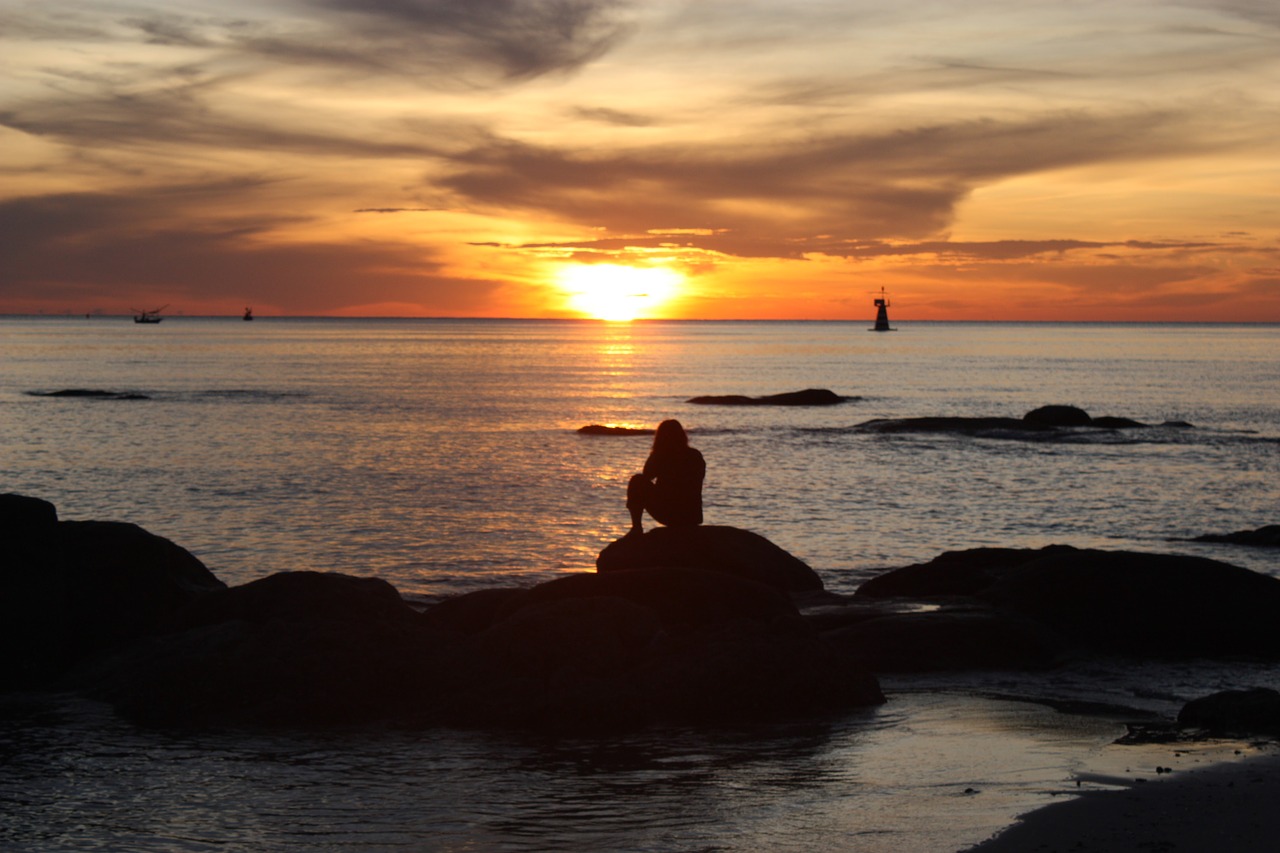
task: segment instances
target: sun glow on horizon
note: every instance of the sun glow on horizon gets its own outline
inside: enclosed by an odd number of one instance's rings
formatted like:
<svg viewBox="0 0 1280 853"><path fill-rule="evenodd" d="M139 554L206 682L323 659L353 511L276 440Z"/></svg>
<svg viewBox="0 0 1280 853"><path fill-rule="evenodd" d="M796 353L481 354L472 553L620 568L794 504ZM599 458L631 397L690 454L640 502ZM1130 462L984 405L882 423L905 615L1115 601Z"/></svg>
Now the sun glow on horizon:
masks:
<svg viewBox="0 0 1280 853"><path fill-rule="evenodd" d="M671 299L683 277L674 270L664 267L635 267L613 264L563 266L557 274L557 278L566 295L566 304L571 310L596 319L615 321L628 321L650 316L658 308Z"/></svg>

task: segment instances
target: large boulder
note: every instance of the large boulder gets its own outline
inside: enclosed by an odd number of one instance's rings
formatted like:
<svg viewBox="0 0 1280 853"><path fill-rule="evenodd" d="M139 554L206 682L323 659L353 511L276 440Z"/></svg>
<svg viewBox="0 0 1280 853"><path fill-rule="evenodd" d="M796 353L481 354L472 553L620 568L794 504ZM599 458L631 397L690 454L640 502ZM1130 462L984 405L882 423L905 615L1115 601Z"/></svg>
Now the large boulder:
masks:
<svg viewBox="0 0 1280 853"><path fill-rule="evenodd" d="M701 525L689 527L658 527L642 534L630 534L610 544L599 554L596 564L598 572L604 573L661 567L682 567L709 570L759 582L785 592L801 592L823 589L823 582L816 572L801 560L758 534L734 527Z"/></svg>
<svg viewBox="0 0 1280 853"><path fill-rule="evenodd" d="M142 639L86 662L68 676L68 682L112 703L122 714L138 722L169 725L298 727L428 719L437 710L432 676L442 670L441 656L447 645L385 581L331 573L289 571L211 594L175 614L171 632Z"/></svg>
<svg viewBox="0 0 1280 853"><path fill-rule="evenodd" d="M41 500L10 495L0 502L0 528L5 531L3 551L6 558L0 573L0 689L32 686L47 682L86 655L160 630L173 612L209 593L226 587L196 557L172 542L128 523L92 521L58 521L54 506Z"/></svg>
<svg viewBox="0 0 1280 853"><path fill-rule="evenodd" d="M1030 619L1063 636L1073 647L1090 651L1173 658L1243 655L1280 658L1280 633L1273 629L1280 617L1280 580L1228 564L1191 556L1082 549L1052 545L1043 549L983 549L945 554L930 563L906 567L867 582L856 592L859 598L903 597L923 601L950 601L963 595L998 611Z"/></svg>
<svg viewBox="0 0 1280 853"><path fill-rule="evenodd" d="M756 582L698 569L656 568L645 571L575 575L545 583L507 598L494 609L489 627L470 637L469 686L455 695L453 713L474 723L530 725L580 731L659 722L724 724L839 712L884 701L877 682L806 625L787 597Z"/></svg>
<svg viewBox="0 0 1280 853"><path fill-rule="evenodd" d="M1267 688L1251 688L1253 689L1224 691L1190 701L1179 711L1178 722L1183 725L1205 729L1216 734L1247 735L1280 735L1280 692Z"/></svg>
<svg viewBox="0 0 1280 853"><path fill-rule="evenodd" d="M751 620L766 623L782 619L799 619L799 612L789 598L777 590L759 582L731 574L701 569L660 566L641 571L624 571L604 574L579 573L543 583L509 599L504 603L498 618L504 618L532 606L569 599L611 597L629 601L652 610L666 627L696 627L736 620Z"/></svg>

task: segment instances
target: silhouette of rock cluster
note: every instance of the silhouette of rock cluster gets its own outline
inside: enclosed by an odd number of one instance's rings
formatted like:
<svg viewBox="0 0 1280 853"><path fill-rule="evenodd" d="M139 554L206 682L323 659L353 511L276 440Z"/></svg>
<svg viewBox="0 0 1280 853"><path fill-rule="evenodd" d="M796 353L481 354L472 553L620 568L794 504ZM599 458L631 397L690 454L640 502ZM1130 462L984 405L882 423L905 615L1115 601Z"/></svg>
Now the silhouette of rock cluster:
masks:
<svg viewBox="0 0 1280 853"><path fill-rule="evenodd" d="M10 494L0 499L0 523L9 556L0 575L0 684L4 690L47 688L77 690L109 702L130 720L159 725L304 726L391 722L409 725L512 726L587 731L673 721L714 725L837 712L884 701L873 675L849 667L804 620L788 596L761 583L724 572L664 566L641 572L581 573L525 589L494 589L454 598L419 613L383 580L317 572L286 572L229 588L182 548L128 523L59 521L51 503Z"/></svg>
<svg viewBox="0 0 1280 853"><path fill-rule="evenodd" d="M602 550L597 569L529 587L485 589L414 609L385 581L324 572L285 572L230 588L181 547L127 522L59 521L54 505L34 498L0 494L0 691L73 690L108 702L127 718L146 724L216 726L324 726L381 723L608 731L662 722L720 725L840 713L884 701L875 675L928 670L1030 670L1097 655L1152 659L1231 658L1280 659L1280 580L1200 557L1053 547L1037 549L983 548L944 553L933 560L890 571L864 583L851 598L829 594L812 568L757 534L729 527L663 528L624 537ZM1280 731L1280 699L1254 694L1219 698L1186 710L1184 725L1214 730Z"/></svg>
<svg viewBox="0 0 1280 853"><path fill-rule="evenodd" d="M1266 525L1253 530L1245 530L1224 534L1206 534L1195 537L1193 541L1213 543L1234 544L1258 547L1280 547L1280 525Z"/></svg>
<svg viewBox="0 0 1280 853"><path fill-rule="evenodd" d="M900 669L955 668L935 665L927 652L917 657L906 655L899 638L904 634L917 637L945 632L952 640L942 659L947 662L971 648L973 663L985 668L1002 663L1015 668L1030 664L1049 666L1065 655L1100 654L1169 659L1228 657L1280 658L1280 635L1273 629L1280 614L1280 580L1219 561L1192 556L1084 549L1058 545L1039 549L984 548L945 553L930 562L896 569L866 582L856 591L856 602L927 602L938 606L936 610L867 619L861 614L847 631L866 650L858 659L874 671L886 672L895 661ZM876 660L876 655L893 655L889 661Z"/></svg>
<svg viewBox="0 0 1280 853"><path fill-rule="evenodd" d="M1149 429L1152 425L1127 418L1110 416L1094 417L1078 407L1065 405L1048 405L1032 410L1020 418L989 416L934 416L893 419L875 419L862 423L859 428L871 431L886 433L919 432L944 432L967 433L992 432L1053 433L1068 429L1086 427L1100 429ZM1190 424L1179 421L1169 421L1160 425L1166 427L1190 428Z"/></svg>

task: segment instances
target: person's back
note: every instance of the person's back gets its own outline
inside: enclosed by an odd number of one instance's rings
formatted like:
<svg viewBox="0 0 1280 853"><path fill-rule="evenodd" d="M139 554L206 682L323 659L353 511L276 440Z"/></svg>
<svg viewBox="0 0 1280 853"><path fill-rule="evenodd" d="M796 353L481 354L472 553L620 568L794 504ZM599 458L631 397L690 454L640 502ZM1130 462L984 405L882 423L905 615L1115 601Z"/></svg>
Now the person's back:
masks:
<svg viewBox="0 0 1280 853"><path fill-rule="evenodd" d="M702 524L702 508L701 493L705 472L705 461L701 453L693 447L685 447L660 455L652 454L645 463L644 474L655 479L652 497L646 508L651 516L661 524L669 526L689 526Z"/></svg>

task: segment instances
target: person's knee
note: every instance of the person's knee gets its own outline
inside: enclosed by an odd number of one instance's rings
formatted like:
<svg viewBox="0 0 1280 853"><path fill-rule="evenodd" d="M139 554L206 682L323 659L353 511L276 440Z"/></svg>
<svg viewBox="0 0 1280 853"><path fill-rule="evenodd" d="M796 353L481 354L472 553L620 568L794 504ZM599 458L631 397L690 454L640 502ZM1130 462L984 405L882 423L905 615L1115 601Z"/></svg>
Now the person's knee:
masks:
<svg viewBox="0 0 1280 853"><path fill-rule="evenodd" d="M636 507L643 508L652 483L642 474L634 474L628 482L626 503L628 507Z"/></svg>

